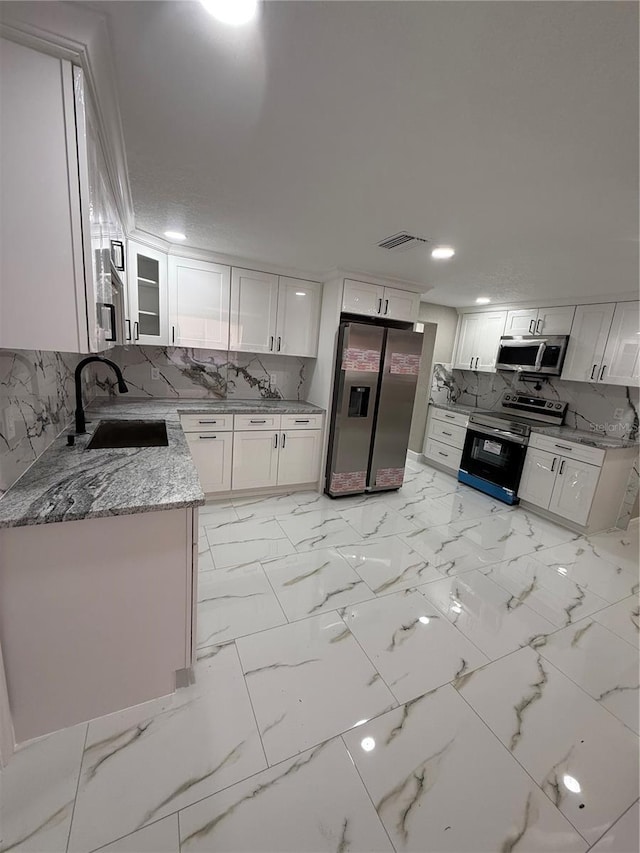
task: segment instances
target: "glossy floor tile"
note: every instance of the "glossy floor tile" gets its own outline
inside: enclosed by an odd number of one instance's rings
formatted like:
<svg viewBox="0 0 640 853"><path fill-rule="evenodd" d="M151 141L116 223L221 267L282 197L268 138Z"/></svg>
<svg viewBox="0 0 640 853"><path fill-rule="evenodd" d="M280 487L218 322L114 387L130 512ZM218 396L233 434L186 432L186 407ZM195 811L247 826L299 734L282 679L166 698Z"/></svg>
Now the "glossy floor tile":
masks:
<svg viewBox="0 0 640 853"><path fill-rule="evenodd" d="M587 618L549 636L544 643L538 645L538 652L636 733L640 733L639 702L640 680L640 656L638 651L594 620Z"/></svg>
<svg viewBox="0 0 640 853"><path fill-rule="evenodd" d="M305 851L358 851L365 853L394 851L365 789L342 742L335 739L278 765L180 812L181 853L220 851L227 853L247 853L251 851L301 853Z"/></svg>
<svg viewBox="0 0 640 853"><path fill-rule="evenodd" d="M587 853L638 853L638 537L619 530L585 538L518 508L509 508L461 484L453 477L412 461L401 490L334 500L314 492L212 502L200 510L196 682L174 694L26 744L0 775L0 853L174 853L192 851L227 853L386 851L428 853Z"/></svg>
<svg viewBox="0 0 640 853"><path fill-rule="evenodd" d="M589 843L594 843L638 797L638 738L608 711L534 650L526 648L471 673L459 689L460 693L559 809Z"/></svg>
<svg viewBox="0 0 640 853"><path fill-rule="evenodd" d="M406 591L343 608L340 614L398 701L405 702L436 687L458 679L468 672L488 662L488 658L454 628L450 622L418 592Z"/></svg>
<svg viewBox="0 0 640 853"><path fill-rule="evenodd" d="M372 598L374 594L368 586L335 549L319 549L271 561L265 564L265 570L269 580L288 619L293 621L329 610L334 610L352 603Z"/></svg>
<svg viewBox="0 0 640 853"><path fill-rule="evenodd" d="M587 844L484 725L451 686L445 686L363 725L347 734L343 738L397 851L437 851L441 853L475 853L501 851L528 851L532 853L586 850Z"/></svg>
<svg viewBox="0 0 640 853"><path fill-rule="evenodd" d="M199 577L198 588L197 648L225 643L231 639L253 633L285 623L287 619L261 565L255 563L244 566L205 572Z"/></svg>
<svg viewBox="0 0 640 853"><path fill-rule="evenodd" d="M328 613L238 640L237 645L253 706L269 763L276 763L351 728L359 722L381 713L398 704L341 618L336 613Z"/></svg>

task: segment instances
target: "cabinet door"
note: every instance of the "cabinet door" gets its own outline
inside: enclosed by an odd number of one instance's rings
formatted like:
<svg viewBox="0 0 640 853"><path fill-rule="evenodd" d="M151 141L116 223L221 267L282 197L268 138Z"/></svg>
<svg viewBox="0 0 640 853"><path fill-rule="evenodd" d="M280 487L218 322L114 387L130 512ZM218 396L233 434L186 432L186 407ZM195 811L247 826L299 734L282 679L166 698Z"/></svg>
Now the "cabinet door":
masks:
<svg viewBox="0 0 640 853"><path fill-rule="evenodd" d="M453 368L471 370L475 362L481 314L462 314L460 320L460 324L458 336L458 340Z"/></svg>
<svg viewBox="0 0 640 853"><path fill-rule="evenodd" d="M322 430L303 430L291 430L281 433L281 443L278 464L278 485L287 485L311 483L318 481Z"/></svg>
<svg viewBox="0 0 640 853"><path fill-rule="evenodd" d="M560 458L558 472L549 506L550 511L578 524L586 525L595 493L601 468L582 462Z"/></svg>
<svg viewBox="0 0 640 853"><path fill-rule="evenodd" d="M559 307L542 308L538 309L538 316L535 328L536 334L555 335L566 335L570 334L576 308L575 306L563 306Z"/></svg>
<svg viewBox="0 0 640 853"><path fill-rule="evenodd" d="M225 433L187 433L186 437L193 460L196 467L202 488L205 493L224 492L231 490L231 479L233 434L229 432Z"/></svg>
<svg viewBox="0 0 640 853"><path fill-rule="evenodd" d="M261 272L233 268L231 279L231 297L230 350L260 353L275 352L278 288L278 276Z"/></svg>
<svg viewBox="0 0 640 853"><path fill-rule="evenodd" d="M345 280L344 285L342 311L349 313L370 316L377 316L381 315L384 296L384 287L372 284L351 280Z"/></svg>
<svg viewBox="0 0 640 853"><path fill-rule="evenodd" d="M638 385L640 376L639 359L640 339L639 302L617 303L612 324L599 375L599 381L610 384L623 385Z"/></svg>
<svg viewBox="0 0 640 853"><path fill-rule="evenodd" d="M552 495L557 473L559 468L560 457L551 453L528 447L526 455L522 475L518 491L518 497L542 508L548 508Z"/></svg>
<svg viewBox="0 0 640 853"><path fill-rule="evenodd" d="M535 334L536 323L538 319L538 309L523 309L519 310L507 311L506 323L504 331L504 335L509 336L515 336Z"/></svg>
<svg viewBox="0 0 640 853"><path fill-rule="evenodd" d="M322 284L286 277L279 278L276 340L275 351L288 355L316 357L317 353L322 289Z"/></svg>
<svg viewBox="0 0 640 853"><path fill-rule="evenodd" d="M384 289L382 314L387 318L401 321L414 322L418 318L420 299L420 294L386 287Z"/></svg>
<svg viewBox="0 0 640 853"><path fill-rule="evenodd" d="M241 431L233 433L232 489L237 490L273 486L277 485L278 461L278 453L280 442L280 433L269 431Z"/></svg>
<svg viewBox="0 0 640 853"><path fill-rule="evenodd" d="M169 257L169 282L168 283L171 309L170 343L179 346L228 350L229 337L230 268L226 266L183 258Z"/></svg>
<svg viewBox="0 0 640 853"><path fill-rule="evenodd" d="M577 306L571 330L566 357L561 377L563 380L586 381L597 381L600 370L615 308L615 303L600 304Z"/></svg>
<svg viewBox="0 0 640 853"><path fill-rule="evenodd" d="M480 315L481 319L478 329L474 366L473 370L488 372L495 372L495 368L500 339L504 331L506 312L494 312Z"/></svg>
<svg viewBox="0 0 640 853"><path fill-rule="evenodd" d="M132 322L132 344L169 345L167 277L167 257L164 253L129 242L129 269L128 282L130 318Z"/></svg>

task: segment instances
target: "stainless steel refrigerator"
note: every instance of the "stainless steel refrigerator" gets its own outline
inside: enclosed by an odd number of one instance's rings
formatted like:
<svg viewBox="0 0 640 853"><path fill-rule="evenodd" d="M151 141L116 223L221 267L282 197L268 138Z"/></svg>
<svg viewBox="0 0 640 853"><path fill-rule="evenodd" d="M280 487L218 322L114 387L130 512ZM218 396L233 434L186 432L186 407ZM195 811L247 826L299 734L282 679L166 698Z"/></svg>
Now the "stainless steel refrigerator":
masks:
<svg viewBox="0 0 640 853"><path fill-rule="evenodd" d="M348 494L395 489L402 486L417 379L424 335L408 330L354 322L342 322L339 329L325 488L326 493L335 497Z"/></svg>

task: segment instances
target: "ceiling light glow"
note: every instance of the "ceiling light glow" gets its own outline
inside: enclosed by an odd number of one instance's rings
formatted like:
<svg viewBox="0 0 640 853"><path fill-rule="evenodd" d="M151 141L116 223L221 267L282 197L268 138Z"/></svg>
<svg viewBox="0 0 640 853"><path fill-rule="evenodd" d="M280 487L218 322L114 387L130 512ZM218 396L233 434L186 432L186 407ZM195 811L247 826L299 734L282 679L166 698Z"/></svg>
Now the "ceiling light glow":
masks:
<svg viewBox="0 0 640 853"><path fill-rule="evenodd" d="M449 259L455 255L455 251L452 247L448 246L440 246L433 249L431 253L432 258L439 260L444 260Z"/></svg>
<svg viewBox="0 0 640 853"><path fill-rule="evenodd" d="M247 23L256 17L258 6L257 0L201 0L202 5L217 21L234 26L239 26Z"/></svg>
<svg viewBox="0 0 640 853"><path fill-rule="evenodd" d="M479 297L475 300L477 304L487 304L491 302L490 298L486 297Z"/></svg>
<svg viewBox="0 0 640 853"><path fill-rule="evenodd" d="M361 746L363 750L368 752L373 750L375 747L375 740L371 737L365 737L361 742Z"/></svg>
<svg viewBox="0 0 640 853"><path fill-rule="evenodd" d="M563 775L563 782L566 788L570 791L576 793L581 793L581 787L578 781L573 777L567 774Z"/></svg>
<svg viewBox="0 0 640 853"><path fill-rule="evenodd" d="M166 237L170 240L178 241L182 241L186 240L186 236L183 232L173 231L169 230L164 232L165 237Z"/></svg>
<svg viewBox="0 0 640 853"><path fill-rule="evenodd" d="M429 617L425 616L421 616L420 618L419 616L419 622L423 624L429 624L430 620Z"/></svg>

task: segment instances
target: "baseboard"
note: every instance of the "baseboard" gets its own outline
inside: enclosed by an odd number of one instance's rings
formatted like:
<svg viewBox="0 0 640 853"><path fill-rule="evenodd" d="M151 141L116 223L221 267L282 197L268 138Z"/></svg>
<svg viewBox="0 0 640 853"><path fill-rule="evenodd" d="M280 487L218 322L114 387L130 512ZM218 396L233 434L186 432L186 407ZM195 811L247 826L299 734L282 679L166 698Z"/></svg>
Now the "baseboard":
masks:
<svg viewBox="0 0 640 853"><path fill-rule="evenodd" d="M423 463L424 459L421 453L415 452L409 449L407 452L407 459L413 462L418 462Z"/></svg>

